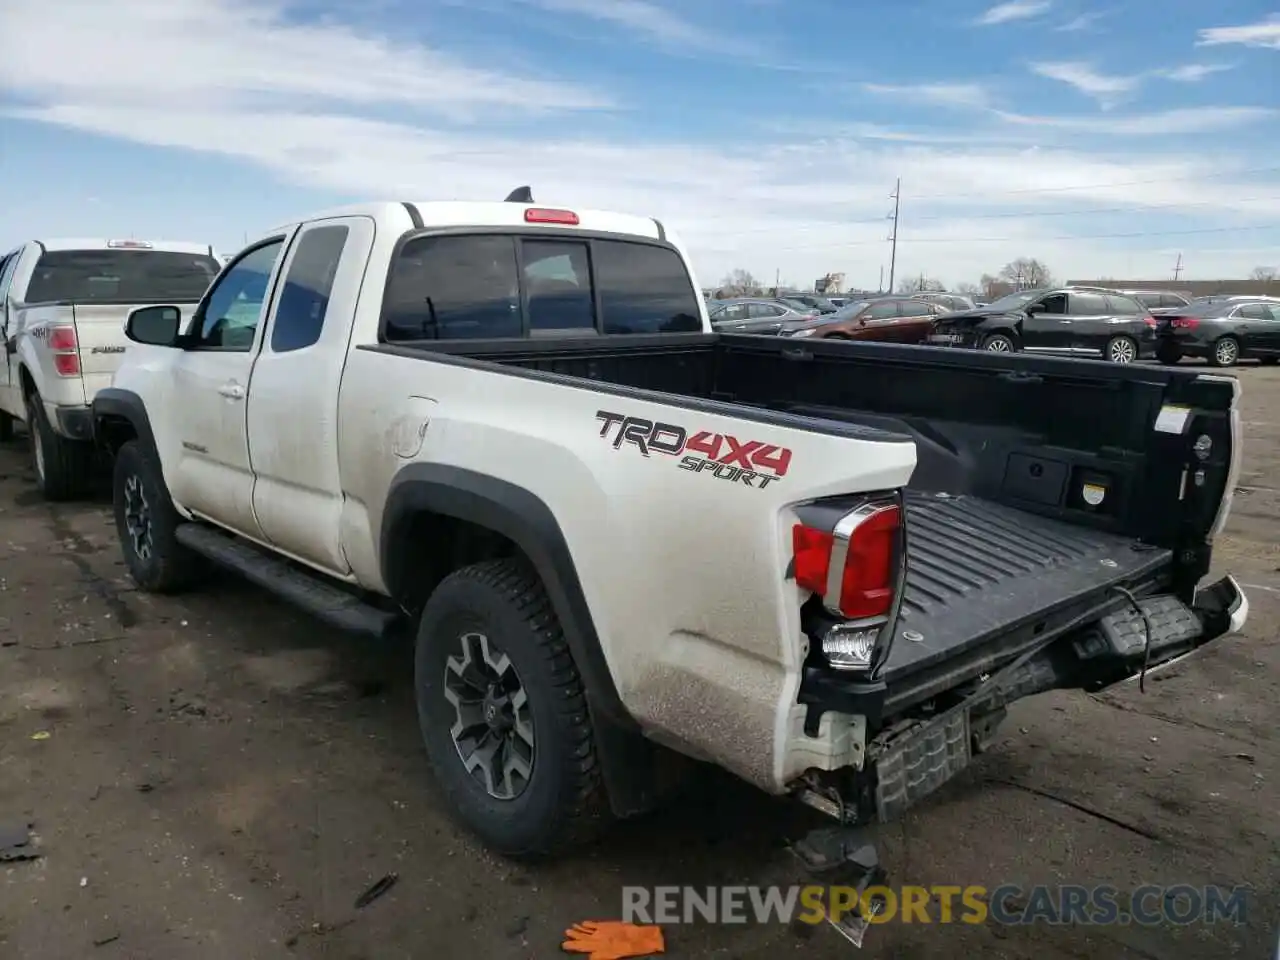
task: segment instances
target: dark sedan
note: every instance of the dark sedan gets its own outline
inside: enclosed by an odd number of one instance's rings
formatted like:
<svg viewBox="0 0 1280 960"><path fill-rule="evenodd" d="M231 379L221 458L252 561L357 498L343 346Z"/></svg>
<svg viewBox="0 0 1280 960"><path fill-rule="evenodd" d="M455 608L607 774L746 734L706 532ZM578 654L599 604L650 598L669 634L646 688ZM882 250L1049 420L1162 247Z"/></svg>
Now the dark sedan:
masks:
<svg viewBox="0 0 1280 960"><path fill-rule="evenodd" d="M941 315L927 341L930 345L967 347L999 352L1022 351L1052 355L1099 358L1120 364L1155 356L1155 320L1149 310L1132 298L1113 293L1079 288L1025 290L999 299L983 308Z"/></svg>
<svg viewBox="0 0 1280 960"><path fill-rule="evenodd" d="M1185 356L1207 359L1213 366L1230 367L1241 359L1259 359L1264 363L1275 363L1280 356L1280 302L1225 300L1194 301L1180 309L1161 310L1157 318L1157 357L1164 364L1175 364Z"/></svg>

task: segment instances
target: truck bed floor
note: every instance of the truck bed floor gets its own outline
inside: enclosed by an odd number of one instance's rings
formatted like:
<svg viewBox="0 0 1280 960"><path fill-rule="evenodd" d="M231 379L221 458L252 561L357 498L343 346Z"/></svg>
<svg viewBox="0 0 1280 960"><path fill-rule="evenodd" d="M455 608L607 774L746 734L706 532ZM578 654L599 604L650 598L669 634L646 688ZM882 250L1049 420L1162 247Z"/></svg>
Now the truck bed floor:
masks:
<svg viewBox="0 0 1280 960"><path fill-rule="evenodd" d="M890 684L985 643L994 635L1035 620L1083 598L1102 596L1109 587L1140 579L1170 562L1170 551L1141 545L1128 538L1056 521L974 497L912 491L907 494L907 581L893 647L881 677Z"/></svg>

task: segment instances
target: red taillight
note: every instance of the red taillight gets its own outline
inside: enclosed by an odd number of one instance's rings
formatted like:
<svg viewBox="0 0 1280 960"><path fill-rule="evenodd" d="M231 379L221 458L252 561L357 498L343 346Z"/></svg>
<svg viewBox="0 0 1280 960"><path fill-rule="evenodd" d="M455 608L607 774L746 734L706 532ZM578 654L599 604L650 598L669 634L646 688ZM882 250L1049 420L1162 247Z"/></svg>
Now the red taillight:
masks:
<svg viewBox="0 0 1280 960"><path fill-rule="evenodd" d="M1171 328L1193 330L1198 326L1198 318L1190 317L1170 317L1169 320Z"/></svg>
<svg viewBox="0 0 1280 960"><path fill-rule="evenodd" d="M851 513L835 527L842 534L848 528L848 538L798 523L793 530L794 576L799 586L822 596L828 608L852 620L888 616L892 607L897 570L897 546L901 520L901 507L896 504L874 504ZM831 567L833 559L843 563L837 583L833 583ZM839 589L838 600L830 595Z"/></svg>
<svg viewBox="0 0 1280 960"><path fill-rule="evenodd" d="M70 326L56 326L49 329L48 346L53 355L54 368L58 375L66 377L79 376L81 371L75 327Z"/></svg>
<svg viewBox="0 0 1280 960"><path fill-rule="evenodd" d="M1153 329L1157 327L1157 321L1153 316L1149 316L1143 319L1146 326Z"/></svg>
<svg viewBox="0 0 1280 960"><path fill-rule="evenodd" d="M525 208L524 218L527 223L546 223L570 225L578 225L580 221L578 215L574 212L569 210L542 208Z"/></svg>

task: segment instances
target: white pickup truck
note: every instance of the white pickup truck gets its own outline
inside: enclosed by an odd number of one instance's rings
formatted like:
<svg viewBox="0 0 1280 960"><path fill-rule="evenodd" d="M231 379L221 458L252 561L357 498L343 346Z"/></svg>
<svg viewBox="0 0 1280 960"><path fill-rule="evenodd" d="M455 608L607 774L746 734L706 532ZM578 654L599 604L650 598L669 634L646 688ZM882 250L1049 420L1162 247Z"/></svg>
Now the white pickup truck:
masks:
<svg viewBox="0 0 1280 960"><path fill-rule="evenodd" d="M125 349L124 322L136 305L152 303L183 304L192 309L222 265L211 245L123 240L49 240L28 242L0 256L0 334L5 350L0 370L0 441L12 438L14 421L28 424L37 480L46 498L60 500L76 496L88 476L93 449L90 404L98 389L108 385Z"/></svg>
<svg viewBox="0 0 1280 960"><path fill-rule="evenodd" d="M851 825L892 819L986 749L1008 701L1056 687L1097 689L1165 664L1241 627L1248 602L1230 576L1205 586L1213 537L1225 522L1240 455L1236 381L1192 371L884 344L838 344L712 333L682 246L658 220L536 205L518 193L506 202L381 203L339 209L272 230L231 260L186 324L179 306L147 306L130 314L126 362L93 403L96 435L114 456L114 509L123 556L141 589L165 592L198 585L206 560L231 568L333 623L383 637L405 623L416 631L416 695L428 759L455 815L494 848L513 856L558 850L608 819L651 808L672 756L709 760L774 794L791 794Z"/></svg>

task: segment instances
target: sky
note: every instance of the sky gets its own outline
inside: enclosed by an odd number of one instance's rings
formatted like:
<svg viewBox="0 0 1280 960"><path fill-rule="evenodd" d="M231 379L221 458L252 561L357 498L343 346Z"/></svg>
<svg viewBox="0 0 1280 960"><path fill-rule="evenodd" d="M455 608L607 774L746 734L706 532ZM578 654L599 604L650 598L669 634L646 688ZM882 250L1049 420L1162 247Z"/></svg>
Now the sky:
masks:
<svg viewBox="0 0 1280 960"><path fill-rule="evenodd" d="M619 210L658 217L682 237L704 287L735 269L805 287L830 270L845 273L847 286L875 289L889 272L894 184L901 178L896 276L928 275L954 288L1023 255L1043 260L1058 279L1171 277L1181 255L1183 279L1242 277L1258 266L1280 267L1280 0L761 0L5 0L0 6L0 250L43 236L133 237L208 242L229 254L269 227L338 204L367 200L498 199L527 183L540 203Z"/></svg>

